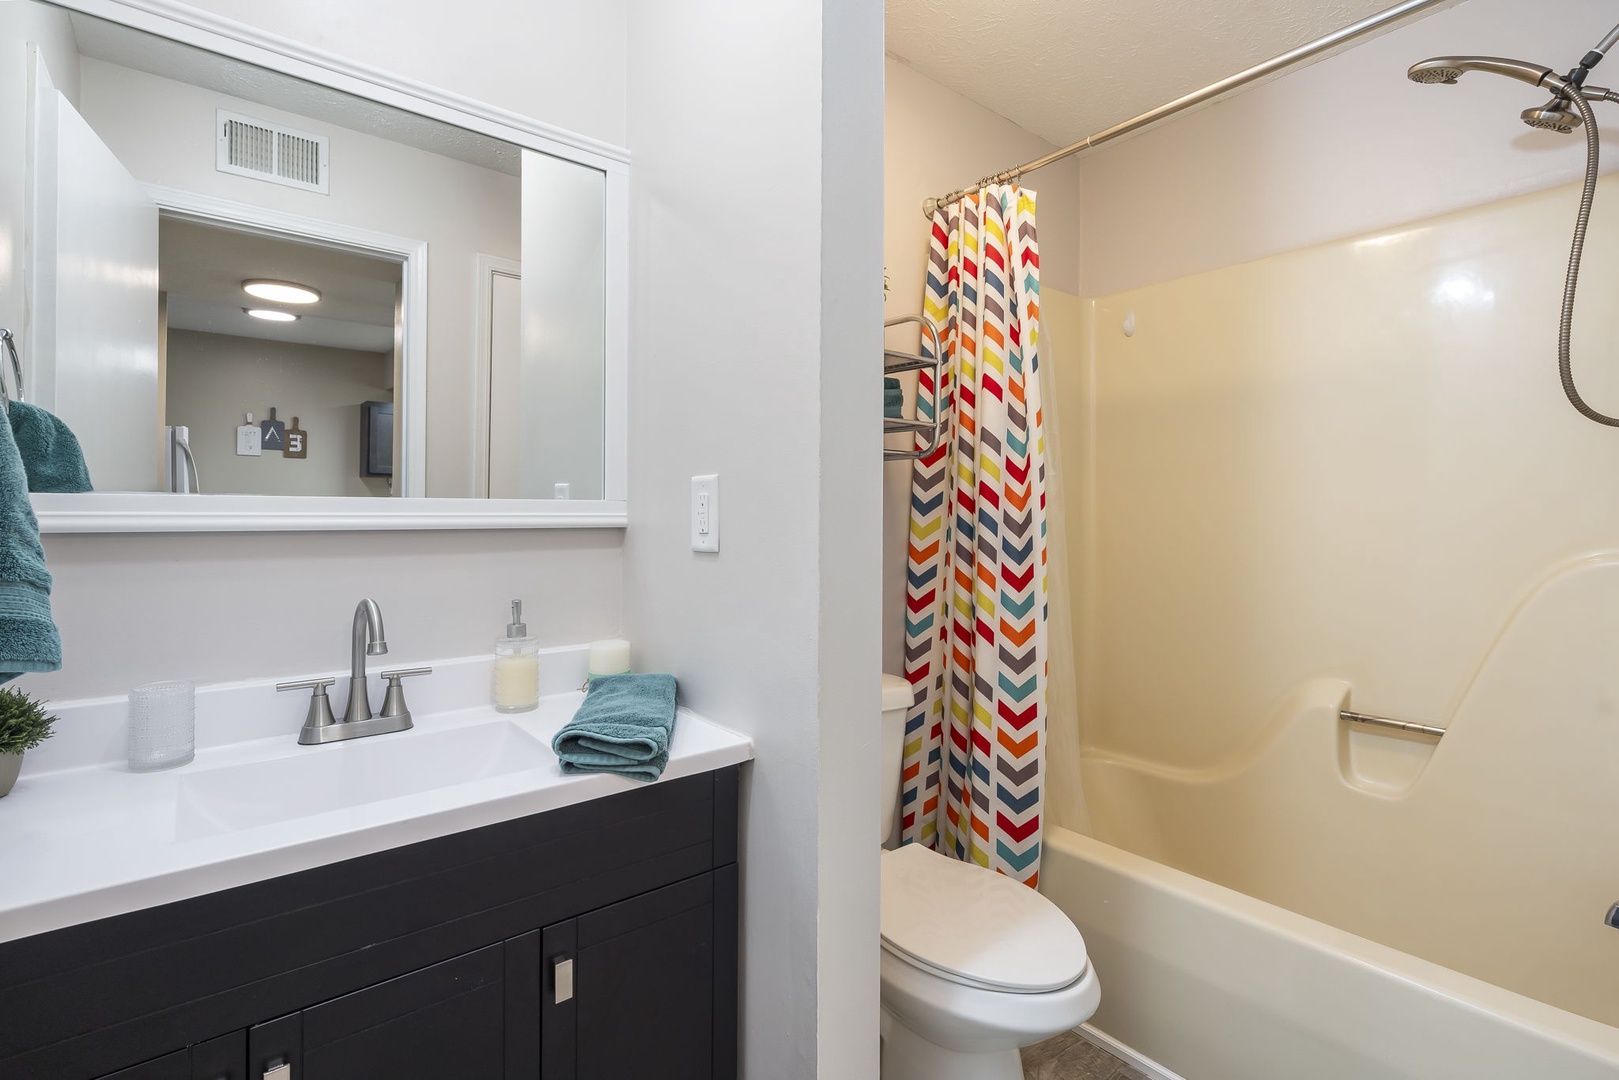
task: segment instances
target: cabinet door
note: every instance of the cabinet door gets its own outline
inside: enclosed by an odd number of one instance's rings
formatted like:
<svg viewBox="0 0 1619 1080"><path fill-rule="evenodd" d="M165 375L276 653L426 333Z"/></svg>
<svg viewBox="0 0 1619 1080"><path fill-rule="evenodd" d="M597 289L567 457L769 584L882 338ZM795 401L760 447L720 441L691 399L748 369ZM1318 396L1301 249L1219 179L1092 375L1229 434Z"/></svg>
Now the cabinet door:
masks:
<svg viewBox="0 0 1619 1080"><path fill-rule="evenodd" d="M239 1030L192 1046L190 1052L190 1080L246 1080L247 1031Z"/></svg>
<svg viewBox="0 0 1619 1080"><path fill-rule="evenodd" d="M715 1075L715 971L716 953L714 876L711 872L545 929L542 944L542 1075L545 1080L625 1080L632 1077L656 1077L660 1080L712 1080Z"/></svg>
<svg viewBox="0 0 1619 1080"><path fill-rule="evenodd" d="M294 1080L504 1080L504 948L497 944L326 1002L302 1011L302 1072Z"/></svg>

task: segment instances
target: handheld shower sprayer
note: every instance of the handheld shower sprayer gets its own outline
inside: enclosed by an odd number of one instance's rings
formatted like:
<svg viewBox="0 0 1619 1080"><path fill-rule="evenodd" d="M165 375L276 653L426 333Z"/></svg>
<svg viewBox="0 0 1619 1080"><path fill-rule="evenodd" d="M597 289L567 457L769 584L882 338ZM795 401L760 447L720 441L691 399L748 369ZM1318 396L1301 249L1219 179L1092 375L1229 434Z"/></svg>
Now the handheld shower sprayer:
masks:
<svg viewBox="0 0 1619 1080"><path fill-rule="evenodd" d="M1558 347L1559 375L1566 396L1578 413L1602 425L1619 427L1619 418L1596 411L1584 401L1575 384L1571 364L1571 334L1578 277L1599 173L1600 140L1591 100L1619 102L1619 93L1603 88L1584 86L1589 73L1619 41L1618 25L1565 76L1549 68L1516 59L1486 56L1444 56L1427 59L1411 66L1407 76L1414 82L1427 85L1456 83L1463 74L1478 71L1504 76L1552 91L1554 97L1544 105L1522 111L1521 120L1533 128L1567 135L1584 126L1587 146L1586 170L1565 282L1559 324Z"/></svg>
<svg viewBox="0 0 1619 1080"><path fill-rule="evenodd" d="M1427 59L1411 66L1407 75L1412 81L1422 84L1455 84L1464 73L1479 71L1501 75L1537 86L1546 86L1557 90L1568 82L1549 68L1514 59L1489 56L1447 56Z"/></svg>

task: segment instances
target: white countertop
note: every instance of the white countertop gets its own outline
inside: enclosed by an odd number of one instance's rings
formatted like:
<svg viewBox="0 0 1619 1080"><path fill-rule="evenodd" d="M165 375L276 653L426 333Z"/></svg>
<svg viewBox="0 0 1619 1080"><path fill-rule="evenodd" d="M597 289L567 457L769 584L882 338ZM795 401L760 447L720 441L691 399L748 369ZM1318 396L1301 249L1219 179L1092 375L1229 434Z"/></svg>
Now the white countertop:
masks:
<svg viewBox="0 0 1619 1080"><path fill-rule="evenodd" d="M0 942L225 889L432 838L632 790L645 784L609 774L563 774L549 744L583 699L578 691L551 693L534 712L502 715L486 705L423 714L415 701L413 730L312 747L295 743L306 695L283 695L270 718L229 724L237 735L272 726L275 735L229 741L218 716L256 703L277 701L265 683L198 690L198 750L191 764L158 772L134 773L109 753L111 726L122 707L115 699L59 709L59 730L73 718L84 732L33 769L35 751L25 758L23 774L12 794L0 800ZM751 741L682 709L677 719L668 765L658 784L751 760ZM249 790L233 801L230 786L243 777L274 781L291 775L308 782L293 817L282 807L263 813L268 793ZM483 660L443 664L443 690L419 696L441 700L452 690L487 686ZM335 793L360 779L389 796L347 807ZM552 687L573 677L577 650L554 650ZM437 751L469 740L477 746L454 761ZM428 787L401 772L422 773L421 762L442 786ZM379 763L390 771L378 781Z"/></svg>

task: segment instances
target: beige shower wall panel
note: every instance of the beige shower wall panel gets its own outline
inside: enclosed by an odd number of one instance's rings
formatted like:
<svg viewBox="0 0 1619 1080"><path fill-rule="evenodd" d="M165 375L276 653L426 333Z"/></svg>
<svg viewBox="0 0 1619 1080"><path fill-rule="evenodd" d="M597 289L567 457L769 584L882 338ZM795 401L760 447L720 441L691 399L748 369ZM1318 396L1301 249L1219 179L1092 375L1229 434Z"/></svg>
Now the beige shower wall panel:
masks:
<svg viewBox="0 0 1619 1080"><path fill-rule="evenodd" d="M1338 709L1357 705L1346 682L1327 677L1305 681L1271 717L1265 738L1212 768L1188 772L1130 759L1090 755L1084 764L1097 838L1365 937L1603 1023L1619 1025L1619 934L1603 920L1619 893L1619 785L1614 784L1614 718L1619 696L1619 552L1574 561L1550 574L1515 612L1439 740L1391 735L1344 724Z"/></svg>
<svg viewBox="0 0 1619 1080"><path fill-rule="evenodd" d="M1079 575L1084 740L1089 751L1191 770L1209 767L1262 738L1264 725L1303 680L1325 677L1349 683L1356 709L1408 719L1445 722L1524 591L1552 566L1574 556L1619 546L1619 432L1581 419L1563 398L1555 365L1556 318L1576 192L1567 186L1381 233L1282 255L1095 300L1092 508L1069 532L1092 576ZM1619 212L1619 180L1602 181L1575 340L1575 367L1589 401L1619 413L1619 323L1607 298L1619 287Z"/></svg>
<svg viewBox="0 0 1619 1080"><path fill-rule="evenodd" d="M1084 833L1091 831L1080 774L1080 716L1085 714L1088 687L1086 647L1094 636L1083 623L1087 553L1095 548L1089 533L1094 519L1090 512L1091 426L1091 370L1092 302L1068 293L1043 287L1040 298L1043 413L1047 458L1048 620L1049 671L1046 812L1049 822Z"/></svg>

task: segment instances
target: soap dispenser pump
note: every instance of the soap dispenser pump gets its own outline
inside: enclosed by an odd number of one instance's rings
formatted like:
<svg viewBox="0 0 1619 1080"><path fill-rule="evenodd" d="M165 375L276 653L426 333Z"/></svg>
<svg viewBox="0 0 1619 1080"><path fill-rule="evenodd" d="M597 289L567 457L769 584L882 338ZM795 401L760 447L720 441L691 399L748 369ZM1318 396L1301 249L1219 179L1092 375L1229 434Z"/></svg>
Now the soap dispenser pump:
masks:
<svg viewBox="0 0 1619 1080"><path fill-rule="evenodd" d="M522 600L513 600L511 618L504 637L496 640L493 687L494 707L499 712L512 713L534 710L538 703L538 641L529 635L522 613Z"/></svg>

